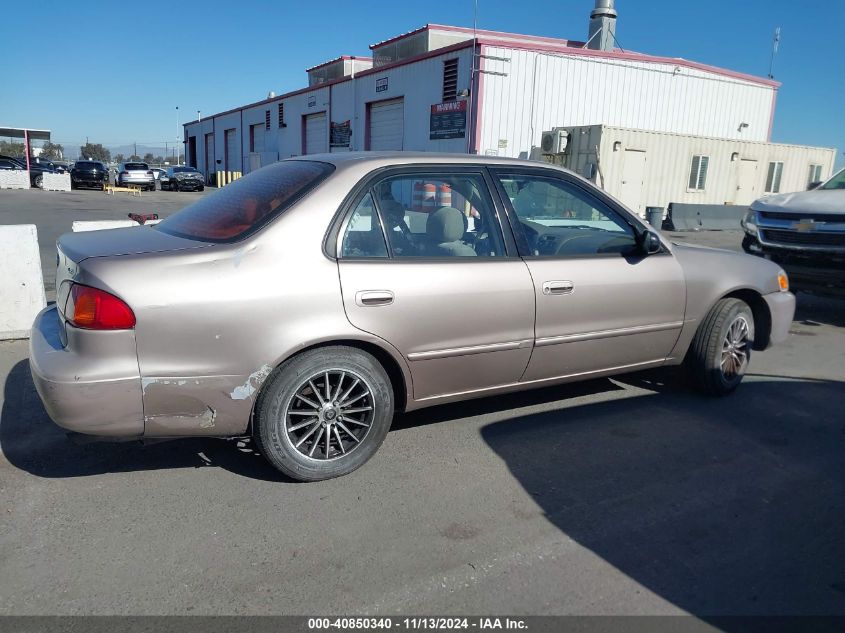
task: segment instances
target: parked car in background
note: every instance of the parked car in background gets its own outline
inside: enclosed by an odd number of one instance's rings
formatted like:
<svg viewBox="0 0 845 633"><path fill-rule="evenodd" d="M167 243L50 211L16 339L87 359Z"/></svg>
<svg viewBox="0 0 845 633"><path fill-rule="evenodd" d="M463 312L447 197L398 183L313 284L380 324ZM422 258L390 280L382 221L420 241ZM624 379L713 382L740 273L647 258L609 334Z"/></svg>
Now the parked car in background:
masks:
<svg viewBox="0 0 845 633"><path fill-rule="evenodd" d="M56 173L56 170L46 162L42 163L37 162L35 158L31 158L29 167L30 181L32 187L41 187L43 180L43 173ZM0 158L16 162L22 169L27 170L27 162L25 157L18 157L0 156Z"/></svg>
<svg viewBox="0 0 845 633"><path fill-rule="evenodd" d="M153 172L147 163L139 162L123 162L118 165L115 181L118 186L136 185L140 187L144 190L155 190L155 178Z"/></svg>
<svg viewBox="0 0 845 633"><path fill-rule="evenodd" d="M196 168L187 166L176 166L167 168L165 180L162 180L162 189L166 188L172 191L204 191L204 180L203 176Z"/></svg>
<svg viewBox="0 0 845 633"><path fill-rule="evenodd" d="M57 302L36 317L30 341L30 368L47 413L60 425L75 432L116 437L253 436L260 451L277 469L299 480L320 480L349 473L368 461L384 440L395 412L668 365L685 365L696 388L716 397L734 392L748 369L751 353L787 339L796 304L784 273L777 264L740 253L672 244L595 185L564 169L521 160L455 154L352 152L287 159L255 171L153 226L66 234L58 240ZM438 207L424 207L413 194L421 188L436 191Z"/></svg>
<svg viewBox="0 0 845 633"><path fill-rule="evenodd" d="M54 161L40 157L34 157L30 160L34 163L42 167L50 168L56 173L67 173L67 169L64 164Z"/></svg>
<svg viewBox="0 0 845 633"><path fill-rule="evenodd" d="M785 268L792 278L794 287L806 290L839 294L845 291L845 168L826 181L809 191L767 196L753 202L742 223L745 233L742 245L745 252L772 260Z"/></svg>
<svg viewBox="0 0 845 633"><path fill-rule="evenodd" d="M85 187L101 189L109 182L109 172L107 167L100 161L77 161L74 167L71 171L71 187L74 189Z"/></svg>
<svg viewBox="0 0 845 633"><path fill-rule="evenodd" d="M5 170L25 170L25 167L15 160L9 157L0 156L0 169Z"/></svg>
<svg viewBox="0 0 845 633"><path fill-rule="evenodd" d="M161 168L152 168L153 174L155 179L157 183L161 183L161 178L165 173L166 175L166 170Z"/></svg>

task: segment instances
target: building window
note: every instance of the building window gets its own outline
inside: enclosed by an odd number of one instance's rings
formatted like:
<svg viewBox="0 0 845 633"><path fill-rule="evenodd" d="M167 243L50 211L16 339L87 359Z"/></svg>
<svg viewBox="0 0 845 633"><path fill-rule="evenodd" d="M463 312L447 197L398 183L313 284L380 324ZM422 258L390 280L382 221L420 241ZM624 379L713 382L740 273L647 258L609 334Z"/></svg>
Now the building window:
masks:
<svg viewBox="0 0 845 633"><path fill-rule="evenodd" d="M458 66L458 59L444 60L443 73L442 102L455 101L457 98Z"/></svg>
<svg viewBox="0 0 845 633"><path fill-rule="evenodd" d="M265 113L265 129L270 131L271 127L271 115L270 110L266 110Z"/></svg>
<svg viewBox="0 0 845 633"><path fill-rule="evenodd" d="M783 162L770 162L768 166L768 170L765 188L765 193L779 193L780 191L781 182L783 167L784 166Z"/></svg>
<svg viewBox="0 0 845 633"><path fill-rule="evenodd" d="M811 164L809 167L808 182L808 186L822 181L822 166L817 164Z"/></svg>
<svg viewBox="0 0 845 633"><path fill-rule="evenodd" d="M692 159L688 185L688 189L692 191L704 191L706 184L707 174L709 163L709 156L695 155Z"/></svg>
<svg viewBox="0 0 845 633"><path fill-rule="evenodd" d="M287 127L284 121L284 105L281 101L278 106L278 127L281 128Z"/></svg>

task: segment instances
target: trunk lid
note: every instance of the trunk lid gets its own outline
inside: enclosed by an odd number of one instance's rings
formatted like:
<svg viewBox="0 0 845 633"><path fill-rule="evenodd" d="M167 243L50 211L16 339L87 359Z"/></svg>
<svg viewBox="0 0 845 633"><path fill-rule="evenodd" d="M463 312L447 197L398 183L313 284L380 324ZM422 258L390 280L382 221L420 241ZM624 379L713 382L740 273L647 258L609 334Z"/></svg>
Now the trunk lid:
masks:
<svg viewBox="0 0 845 633"><path fill-rule="evenodd" d="M58 241L60 264L63 255L69 262L78 263L90 257L106 257L191 249L209 247L211 243L174 236L149 226L137 226L124 228L68 233L61 236ZM57 289L60 282L57 275Z"/></svg>

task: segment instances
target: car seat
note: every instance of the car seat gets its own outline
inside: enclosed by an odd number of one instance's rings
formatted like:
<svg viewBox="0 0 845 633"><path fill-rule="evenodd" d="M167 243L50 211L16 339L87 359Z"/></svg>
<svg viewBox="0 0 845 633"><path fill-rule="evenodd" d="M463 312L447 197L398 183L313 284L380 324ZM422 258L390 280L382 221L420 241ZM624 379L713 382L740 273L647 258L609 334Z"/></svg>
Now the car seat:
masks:
<svg viewBox="0 0 845 633"><path fill-rule="evenodd" d="M441 207L429 215L426 224L426 254L437 256L476 256L475 250L461 241L465 231L465 218L459 210L452 207Z"/></svg>

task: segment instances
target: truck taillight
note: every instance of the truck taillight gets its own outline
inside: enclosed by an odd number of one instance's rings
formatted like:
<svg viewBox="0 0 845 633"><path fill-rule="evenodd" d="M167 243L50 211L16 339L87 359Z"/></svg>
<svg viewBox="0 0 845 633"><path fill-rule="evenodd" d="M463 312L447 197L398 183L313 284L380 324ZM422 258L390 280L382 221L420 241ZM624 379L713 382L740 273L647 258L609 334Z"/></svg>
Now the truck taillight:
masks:
<svg viewBox="0 0 845 633"><path fill-rule="evenodd" d="M91 287L75 283L72 288L65 311L69 321L73 326L86 329L103 330L132 329L136 323L134 314L129 306L119 298L107 292Z"/></svg>

